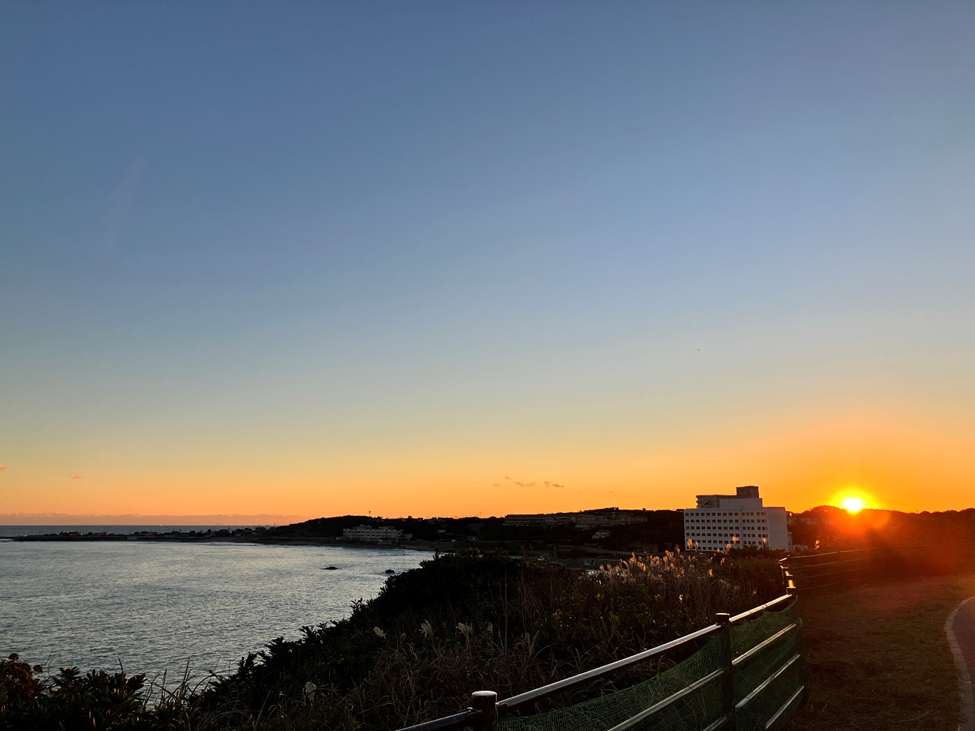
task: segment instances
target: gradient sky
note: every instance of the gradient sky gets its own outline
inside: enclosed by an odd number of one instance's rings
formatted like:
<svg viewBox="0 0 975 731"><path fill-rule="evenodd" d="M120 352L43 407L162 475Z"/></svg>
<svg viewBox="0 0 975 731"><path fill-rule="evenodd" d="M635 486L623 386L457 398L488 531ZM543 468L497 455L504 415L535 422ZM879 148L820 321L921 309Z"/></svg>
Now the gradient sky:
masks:
<svg viewBox="0 0 975 731"><path fill-rule="evenodd" d="M0 15L0 523L16 514L98 514L445 515L693 505L695 495L758 483L767 503L799 511L861 489L875 506L906 510L960 509L974 505L975 398L975 4L846 1L807 3L4 3Z"/></svg>

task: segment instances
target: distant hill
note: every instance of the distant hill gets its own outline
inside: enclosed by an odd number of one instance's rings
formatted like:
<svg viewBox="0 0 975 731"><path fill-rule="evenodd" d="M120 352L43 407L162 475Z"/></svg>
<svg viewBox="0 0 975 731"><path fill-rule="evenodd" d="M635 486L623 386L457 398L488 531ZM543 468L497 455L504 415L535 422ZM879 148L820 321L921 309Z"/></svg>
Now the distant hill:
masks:
<svg viewBox="0 0 975 731"><path fill-rule="evenodd" d="M908 513L887 510L865 509L855 515L834 506L820 506L804 512L792 514L789 519L793 542L814 549L818 542L820 550L839 550L882 547L906 547L945 544L975 543L975 508L958 511Z"/></svg>
<svg viewBox="0 0 975 731"><path fill-rule="evenodd" d="M318 518L267 530L266 539L340 539L345 529L363 525L374 527L389 527L401 530L415 541L510 547L564 545L593 546L620 551L671 550L683 544L683 520L681 511L669 510L628 511L639 516L639 520L630 524L602 526L591 522L584 524L559 523L548 525L514 525L503 517L482 518L474 516L454 518L390 518L356 515Z"/></svg>

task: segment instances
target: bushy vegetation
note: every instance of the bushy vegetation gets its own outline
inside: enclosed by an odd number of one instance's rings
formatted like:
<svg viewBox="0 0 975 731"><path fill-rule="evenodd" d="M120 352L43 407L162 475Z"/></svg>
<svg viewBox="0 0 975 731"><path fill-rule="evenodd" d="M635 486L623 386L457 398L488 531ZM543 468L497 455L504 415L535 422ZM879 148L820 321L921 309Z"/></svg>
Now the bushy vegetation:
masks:
<svg viewBox="0 0 975 731"><path fill-rule="evenodd" d="M177 703L161 702L149 709L144 693L146 676L92 671L83 676L76 668L63 668L50 678L42 679L43 667L19 661L18 655L13 654L0 661L0 731L44 731L51 729L78 731L97 729L135 731L150 731L174 726L173 722L178 715Z"/></svg>
<svg viewBox="0 0 975 731"><path fill-rule="evenodd" d="M377 598L355 604L349 619L304 630L304 638L295 641L273 640L263 652L243 659L234 675L216 680L200 693L163 693L153 706L148 701L143 678L64 670L49 683L41 683L13 657L0 676L0 728L173 729L394 729L463 709L472 690L492 689L504 697L562 678L663 642L709 624L717 611L739 612L780 595L782 588L778 566L771 552L741 550L729 557L676 554L645 558L636 557L589 572L528 558L515 559L499 554L481 555L475 551L438 557L414 571L391 577ZM623 685L651 674L660 667L647 667L611 681ZM605 684L579 692L593 694L613 689ZM72 724L87 710L89 721ZM560 701L579 700L578 694Z"/></svg>

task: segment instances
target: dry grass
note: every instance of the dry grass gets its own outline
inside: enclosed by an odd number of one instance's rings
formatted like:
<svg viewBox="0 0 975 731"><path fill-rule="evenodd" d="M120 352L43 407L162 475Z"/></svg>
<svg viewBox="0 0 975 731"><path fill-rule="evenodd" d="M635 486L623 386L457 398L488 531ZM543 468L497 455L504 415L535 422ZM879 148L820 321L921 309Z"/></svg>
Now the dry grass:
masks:
<svg viewBox="0 0 975 731"><path fill-rule="evenodd" d="M959 691L956 670L944 634L944 623L949 613L961 600L975 595L975 575L906 580L800 597L800 613L804 621L803 636L809 670L810 697L789 725L790 731L852 730L857 731L956 731L959 718Z"/></svg>
<svg viewBox="0 0 975 731"><path fill-rule="evenodd" d="M221 715L220 727L261 731L276 729L394 729L451 714L466 707L472 690L493 689L505 698L651 647L709 624L717 611L738 613L781 593L781 575L774 555L757 552L731 558L680 554L646 558L634 557L597 571L583 572L529 559L516 560L496 555L458 554L427 563L418 570L393 577L378 597L357 607L351 618L333 626L309 629L306 640L272 643L259 662L244 664L236 675L221 682L194 709L194 720L206 711ZM648 662L609 679L544 701L535 711L571 704L642 680L658 669ZM673 663L692 648L683 648L660 662ZM197 724L192 731L211 728Z"/></svg>
<svg viewBox="0 0 975 731"><path fill-rule="evenodd" d="M377 653L369 674L348 693L320 701L348 708L362 726L393 729L454 713L465 706L472 690L493 689L503 698L588 670L708 625L717 611L739 612L772 597L760 595L758 586L771 575L771 586L778 590L778 565L766 556L740 560L738 584L718 576L729 571L722 561L700 556L669 553L662 557L632 557L589 574L577 571L533 575L524 571L511 589L506 617L469 616L456 623L413 621L424 630L387 636L386 628L377 628L386 638L387 647ZM645 679L655 668L649 664L617 678L623 686ZM539 710L582 701L589 696L570 693L553 699ZM513 634L502 629L509 621L520 630ZM753 575L761 579L753 586L746 579ZM607 681L603 692L618 687Z"/></svg>

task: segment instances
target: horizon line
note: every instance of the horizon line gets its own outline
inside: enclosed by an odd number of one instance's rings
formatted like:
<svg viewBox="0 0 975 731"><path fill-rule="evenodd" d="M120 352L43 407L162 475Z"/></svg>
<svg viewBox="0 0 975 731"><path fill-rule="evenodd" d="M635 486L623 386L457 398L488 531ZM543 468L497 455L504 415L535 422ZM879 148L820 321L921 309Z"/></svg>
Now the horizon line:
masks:
<svg viewBox="0 0 975 731"><path fill-rule="evenodd" d="M213 525L224 524L245 525L295 523L311 519L307 516L299 514L145 514L134 513L112 514L26 513L0 514L0 525L121 525Z"/></svg>
<svg viewBox="0 0 975 731"><path fill-rule="evenodd" d="M0 514L0 526L70 526L93 525L107 526L178 525L184 526L205 525L235 525L239 526L262 525L285 525L320 519L344 517L359 517L369 520L397 520L411 517L423 519L434 518L471 519L504 518L508 515L481 516L477 515L404 516L390 517L379 515L365 515L350 513L339 515L321 515L313 516L297 514L140 514L136 513L108 514L27 513ZM904 513L909 511L896 510L887 508L864 508L865 512L887 512ZM799 513L830 507L842 510L839 506L824 504L801 511L788 511ZM969 508L939 511L917 510L914 514L940 512L960 512L973 509ZM649 511L658 509L643 509Z"/></svg>

